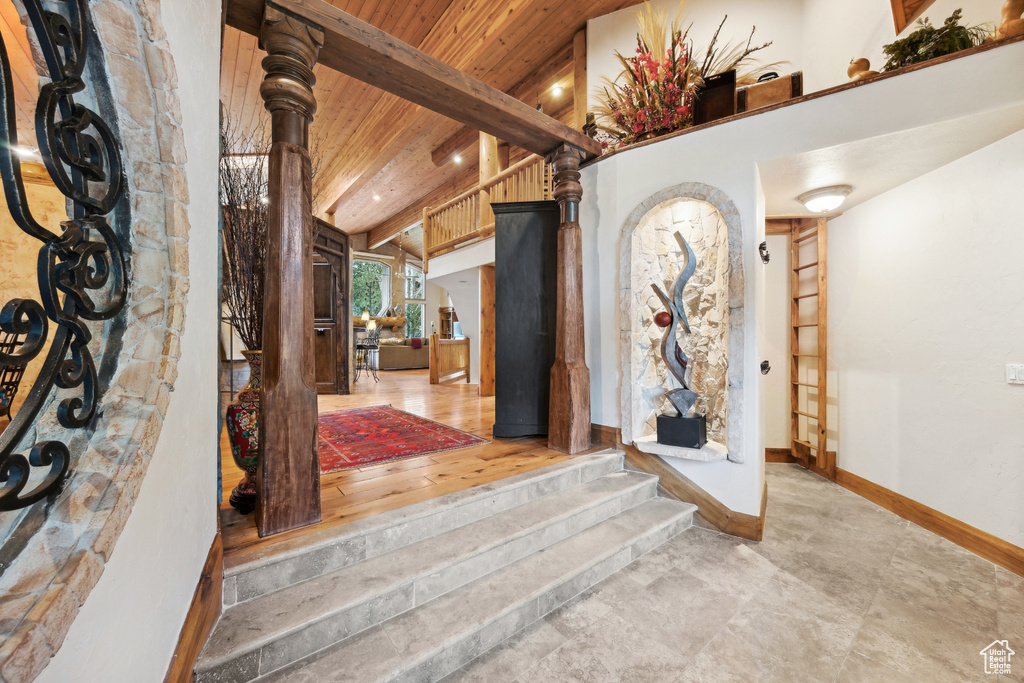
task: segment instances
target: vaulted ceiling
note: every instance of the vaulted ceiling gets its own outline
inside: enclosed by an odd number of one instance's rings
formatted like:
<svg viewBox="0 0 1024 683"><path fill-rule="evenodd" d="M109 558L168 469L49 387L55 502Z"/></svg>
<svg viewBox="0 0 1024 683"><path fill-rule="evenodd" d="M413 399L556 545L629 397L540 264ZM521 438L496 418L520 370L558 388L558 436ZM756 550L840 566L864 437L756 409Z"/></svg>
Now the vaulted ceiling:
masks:
<svg viewBox="0 0 1024 683"><path fill-rule="evenodd" d="M385 224L404 227L412 223L422 206L441 204L439 197L454 196L475 182L475 134L458 123L323 67L317 67L315 93L319 107L311 130L322 166L316 181L318 212L333 213L336 226L348 233L365 232ZM332 4L480 80L533 105L540 104L546 113L572 125L573 37L590 19L636 4L641 0L346 0L331 0ZM264 55L254 38L227 26L222 60L221 97L227 113L244 130L268 125L258 90L262 74L260 63ZM459 150L467 154L461 166L451 159ZM557 81L564 93L556 98L550 89Z"/></svg>

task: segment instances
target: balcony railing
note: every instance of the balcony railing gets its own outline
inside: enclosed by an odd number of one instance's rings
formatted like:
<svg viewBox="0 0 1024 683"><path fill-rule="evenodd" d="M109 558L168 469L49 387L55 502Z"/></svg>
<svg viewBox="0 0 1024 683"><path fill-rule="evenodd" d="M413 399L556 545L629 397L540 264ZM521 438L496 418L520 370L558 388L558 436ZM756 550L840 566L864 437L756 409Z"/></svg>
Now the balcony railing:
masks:
<svg viewBox="0 0 1024 683"><path fill-rule="evenodd" d="M424 266L429 259L451 251L464 243L488 237L493 234L495 220L490 203L537 201L552 199L552 174L550 166L539 155L531 155L488 180L437 207L423 209Z"/></svg>

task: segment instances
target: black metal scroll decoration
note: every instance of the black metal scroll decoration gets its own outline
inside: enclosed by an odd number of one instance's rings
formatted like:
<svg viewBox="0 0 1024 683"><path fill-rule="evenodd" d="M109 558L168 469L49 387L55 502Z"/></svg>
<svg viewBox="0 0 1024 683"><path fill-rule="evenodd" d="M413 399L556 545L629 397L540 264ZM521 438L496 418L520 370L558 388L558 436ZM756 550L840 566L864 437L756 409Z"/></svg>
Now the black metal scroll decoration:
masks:
<svg viewBox="0 0 1024 683"><path fill-rule="evenodd" d="M0 330L27 335L23 344L12 353L0 353L0 364L26 364L43 354L51 322L56 325L38 377L20 410L0 436L0 510L13 510L31 505L58 490L70 469L70 448L61 440L38 440L26 454L17 452L55 388L72 391L56 408L57 422L66 429L84 428L93 417L99 397L96 364L89 350L91 334L86 322L110 320L123 309L127 290L125 255L106 217L121 199L124 183L120 152L110 129L97 113L76 102L74 96L85 89L83 75L87 60L101 56L85 0L65 0L55 4L62 12L44 10L41 0L21 0L38 44L50 82L41 86L35 113L36 140L44 165L57 188L73 203L71 219L61 222L58 232L40 224L33 216L27 199L17 147L19 143L11 68L6 46L0 36L0 171L8 208L20 229L41 243L37 265L39 299L13 299L0 308Z"/></svg>
<svg viewBox="0 0 1024 683"><path fill-rule="evenodd" d="M683 289L696 270L696 258L692 249L679 232L674 235L686 258L682 271L673 286L671 298L656 284L652 284L653 288L668 310L671 317L671 322L662 339L662 357L671 372L682 387L671 390L665 394L683 417L687 416L699 396L689 388L692 372L689 359L678 344L676 328L681 324L686 333L691 333L686 315L682 298Z"/></svg>

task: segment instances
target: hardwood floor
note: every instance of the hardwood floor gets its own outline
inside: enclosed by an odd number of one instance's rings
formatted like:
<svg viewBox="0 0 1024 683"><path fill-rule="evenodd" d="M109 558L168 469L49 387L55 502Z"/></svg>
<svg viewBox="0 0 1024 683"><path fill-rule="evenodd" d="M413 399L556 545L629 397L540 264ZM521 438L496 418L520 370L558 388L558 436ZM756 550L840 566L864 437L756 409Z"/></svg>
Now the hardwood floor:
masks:
<svg viewBox="0 0 1024 683"><path fill-rule="evenodd" d="M241 476L231 457L225 431L221 443L224 494L221 515L225 562L239 561L269 544L303 535L311 530L345 523L559 462L570 457L547 448L547 438L491 439L494 416L494 397L477 397L477 386L468 384L430 385L427 370L379 371L380 382L375 384L370 377L360 377L351 396L319 395L320 413L347 408L387 405L490 439L491 443L329 474L321 477L322 519L321 523L262 539L258 537L252 515L241 516L227 503L231 490Z"/></svg>

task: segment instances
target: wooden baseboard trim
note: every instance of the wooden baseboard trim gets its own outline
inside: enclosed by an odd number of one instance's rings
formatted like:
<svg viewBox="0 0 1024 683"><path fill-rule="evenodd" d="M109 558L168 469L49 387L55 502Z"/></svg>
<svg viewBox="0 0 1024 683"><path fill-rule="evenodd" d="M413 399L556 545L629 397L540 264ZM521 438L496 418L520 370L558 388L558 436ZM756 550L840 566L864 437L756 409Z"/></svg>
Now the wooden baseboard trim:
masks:
<svg viewBox="0 0 1024 683"><path fill-rule="evenodd" d="M725 533L751 540L760 541L763 535L765 512L767 500L767 483L762 494L760 516L755 516L733 511L711 496L696 484L670 466L659 456L643 453L634 446L621 443L621 430L601 425L591 424L592 444L618 448L625 452L626 464L628 468L659 476L659 491L668 497L697 505L699 514L708 524Z"/></svg>
<svg viewBox="0 0 1024 683"><path fill-rule="evenodd" d="M193 672L198 657L221 613L222 601L223 565L223 543L220 531L215 536L205 563L183 626L164 683L188 683L194 680Z"/></svg>
<svg viewBox="0 0 1024 683"><path fill-rule="evenodd" d="M597 424L591 424L591 439L593 447L602 446L613 448L618 446L619 436L619 429Z"/></svg>
<svg viewBox="0 0 1024 683"><path fill-rule="evenodd" d="M837 469L836 483L845 488L906 519L1020 576L1024 576L1024 549L927 506L842 469Z"/></svg>
<svg viewBox="0 0 1024 683"><path fill-rule="evenodd" d="M799 461L793 456L790 448L765 448L765 462L776 463L796 463Z"/></svg>

